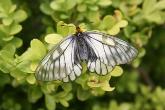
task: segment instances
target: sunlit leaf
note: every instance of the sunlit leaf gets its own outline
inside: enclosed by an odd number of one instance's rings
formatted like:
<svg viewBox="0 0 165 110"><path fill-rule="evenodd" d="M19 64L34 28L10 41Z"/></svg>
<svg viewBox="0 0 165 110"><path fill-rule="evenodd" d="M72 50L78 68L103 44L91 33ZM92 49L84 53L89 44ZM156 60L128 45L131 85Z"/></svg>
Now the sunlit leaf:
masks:
<svg viewBox="0 0 165 110"><path fill-rule="evenodd" d="M60 34L49 34L45 36L45 41L48 43L52 44L56 44L60 42L63 38Z"/></svg>
<svg viewBox="0 0 165 110"><path fill-rule="evenodd" d="M113 76L117 77L122 75L123 74L123 70L120 66L116 66L112 72L110 73L112 77Z"/></svg>
<svg viewBox="0 0 165 110"><path fill-rule="evenodd" d="M48 110L55 110L56 106L55 99L54 97L48 94L46 95L45 96L45 103Z"/></svg>
<svg viewBox="0 0 165 110"><path fill-rule="evenodd" d="M26 79L28 83L33 84L36 82L35 76L32 74L28 76L27 75Z"/></svg>

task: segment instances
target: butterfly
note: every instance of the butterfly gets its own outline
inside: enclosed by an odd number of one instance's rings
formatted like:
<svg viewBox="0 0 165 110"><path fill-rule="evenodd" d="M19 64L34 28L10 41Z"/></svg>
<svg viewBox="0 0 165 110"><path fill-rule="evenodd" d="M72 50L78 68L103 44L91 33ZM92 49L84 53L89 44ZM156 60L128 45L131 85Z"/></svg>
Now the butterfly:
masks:
<svg viewBox="0 0 165 110"><path fill-rule="evenodd" d="M53 47L49 52L41 61L36 69L35 75L37 80L46 81L60 80L64 82L68 82L74 80L81 75L82 71L82 67L81 62L84 61L86 62L88 70L91 72L95 72L99 75L105 75L113 70L113 69L116 65L128 63L132 61L137 55L138 51L132 46L128 43L120 39L101 32L90 31L84 32L78 27L76 27L77 32L75 34L71 35L70 35L64 39L58 44Z"/></svg>

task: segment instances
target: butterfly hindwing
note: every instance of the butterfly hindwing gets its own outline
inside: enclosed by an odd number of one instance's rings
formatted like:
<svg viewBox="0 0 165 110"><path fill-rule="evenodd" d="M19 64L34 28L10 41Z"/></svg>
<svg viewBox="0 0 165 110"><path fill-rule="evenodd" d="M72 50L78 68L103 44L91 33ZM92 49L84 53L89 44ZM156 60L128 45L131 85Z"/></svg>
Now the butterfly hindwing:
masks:
<svg viewBox="0 0 165 110"><path fill-rule="evenodd" d="M137 54L137 50L129 44L126 42L118 38L114 37L112 37L103 33L91 32L87 32L85 33L86 37L85 38L86 42L88 42L90 48L92 48L95 53L97 57L97 59L93 61L92 62L89 58L88 64L88 68L91 72L95 72L94 71L98 74L104 75L113 70L114 66L121 64L129 63Z"/></svg>
<svg viewBox="0 0 165 110"><path fill-rule="evenodd" d="M44 58L39 65L36 70L36 78L39 80L46 81L59 80L63 80L64 82L68 82L70 80L75 80L77 76L79 76L81 73L81 68L82 68L79 62L75 61L74 57L75 55L75 47L76 43L74 37L75 36L72 36L65 39L50 51Z"/></svg>

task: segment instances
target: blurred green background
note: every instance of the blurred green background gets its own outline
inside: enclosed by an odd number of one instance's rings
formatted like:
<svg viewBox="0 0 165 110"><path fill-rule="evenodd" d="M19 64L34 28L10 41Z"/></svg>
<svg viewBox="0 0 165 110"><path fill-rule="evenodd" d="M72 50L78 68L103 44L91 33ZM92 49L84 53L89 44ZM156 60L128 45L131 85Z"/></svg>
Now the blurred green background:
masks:
<svg viewBox="0 0 165 110"><path fill-rule="evenodd" d="M157 110L165 110L165 0L0 0L0 110L80 110ZM47 52L49 50L57 43L66 36L75 32L75 25L79 25L84 31L98 30L128 41L138 49L139 53L137 57L131 64L118 66L114 70L114 71L105 76L99 76L94 73L89 73L84 69L82 75L75 81L68 83L63 83L59 81L45 82L36 81L34 75L34 71L39 62Z"/></svg>

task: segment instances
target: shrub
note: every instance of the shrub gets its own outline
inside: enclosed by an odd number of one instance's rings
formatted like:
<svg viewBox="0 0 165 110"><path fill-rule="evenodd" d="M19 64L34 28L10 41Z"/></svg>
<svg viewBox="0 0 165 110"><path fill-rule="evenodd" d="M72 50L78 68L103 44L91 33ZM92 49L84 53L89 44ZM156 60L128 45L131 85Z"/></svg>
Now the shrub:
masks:
<svg viewBox="0 0 165 110"><path fill-rule="evenodd" d="M165 60L164 56L165 54L164 48L165 44L165 23L165 0L38 0L34 1L18 0L0 0L0 91L1 95L0 100L0 109L5 110L53 110L70 109L75 110L79 109L100 110L153 110L165 110L165 99L164 78L165 68L164 70ZM50 49L62 39L68 35L75 33L75 25L79 25L84 30L99 30L118 37L134 44L139 51L137 58L129 65L116 66L112 72L105 76L99 76L94 73L89 73L84 69L82 74L75 82L63 83L59 81L45 82L38 81L35 79L34 72L39 62ZM81 64L85 67L87 65Z"/></svg>

